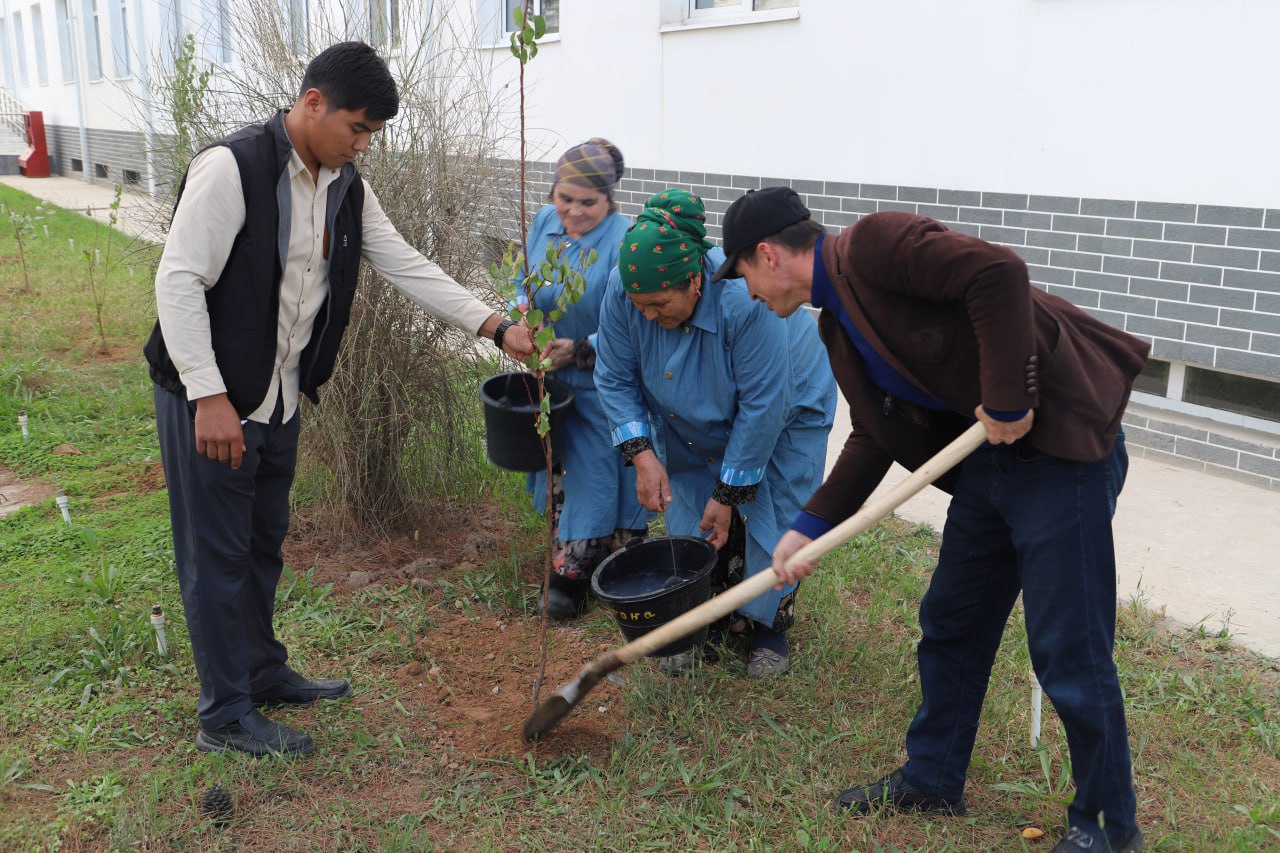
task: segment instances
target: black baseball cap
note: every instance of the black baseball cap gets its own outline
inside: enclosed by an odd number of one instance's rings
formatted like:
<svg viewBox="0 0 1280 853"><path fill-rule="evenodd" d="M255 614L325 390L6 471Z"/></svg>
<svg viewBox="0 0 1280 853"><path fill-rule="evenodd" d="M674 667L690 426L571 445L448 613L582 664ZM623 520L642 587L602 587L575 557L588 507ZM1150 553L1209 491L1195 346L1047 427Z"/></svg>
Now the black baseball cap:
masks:
<svg viewBox="0 0 1280 853"><path fill-rule="evenodd" d="M789 226L811 218L811 213L794 190L783 185L749 191L731 204L724 215L722 224L723 246L727 258L710 278L710 282L739 277L735 268L741 252Z"/></svg>

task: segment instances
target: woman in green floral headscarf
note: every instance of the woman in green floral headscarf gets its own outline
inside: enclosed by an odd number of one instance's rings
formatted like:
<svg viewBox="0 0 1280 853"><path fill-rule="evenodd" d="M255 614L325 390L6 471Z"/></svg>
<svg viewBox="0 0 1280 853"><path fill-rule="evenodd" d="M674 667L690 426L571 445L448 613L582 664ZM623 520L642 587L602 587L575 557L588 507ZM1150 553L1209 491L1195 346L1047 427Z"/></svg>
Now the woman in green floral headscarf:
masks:
<svg viewBox="0 0 1280 853"><path fill-rule="evenodd" d="M700 197L674 187L652 197L625 236L601 309L595 378L614 443L637 472L637 497L647 509L664 511L669 535L705 535L721 552L716 571L720 585L728 585L770 567L773 547L821 480L836 397L834 381L812 317L805 311L783 319L751 300L741 279L706 284L725 254L706 238L706 212ZM730 629L751 631L746 673L752 677L770 677L786 671L791 651L785 633L794 620L795 587L764 595L740 609ZM686 653L661 661L664 671L679 671L693 662Z"/></svg>

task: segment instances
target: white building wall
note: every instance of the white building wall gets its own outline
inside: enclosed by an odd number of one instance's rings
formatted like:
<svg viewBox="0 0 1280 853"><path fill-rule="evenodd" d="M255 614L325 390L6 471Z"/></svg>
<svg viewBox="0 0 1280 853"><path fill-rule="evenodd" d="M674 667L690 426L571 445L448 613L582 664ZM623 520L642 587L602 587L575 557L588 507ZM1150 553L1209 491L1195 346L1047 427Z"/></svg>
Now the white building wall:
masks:
<svg viewBox="0 0 1280 853"><path fill-rule="evenodd" d="M1270 0L1072 0L987 0L983 3L925 0L872 3L855 0L800 0L798 19L660 32L662 14L684 7L683 0L562 0L560 41L547 44L530 66L531 120L547 152L598 134L612 138L636 167L936 187L971 187L994 191L1267 207L1280 203L1280 170L1274 169L1274 151L1280 138L1280 110L1268 109L1262 87L1280 77L1280 4ZM496 85L509 85L517 69L513 56L494 50Z"/></svg>

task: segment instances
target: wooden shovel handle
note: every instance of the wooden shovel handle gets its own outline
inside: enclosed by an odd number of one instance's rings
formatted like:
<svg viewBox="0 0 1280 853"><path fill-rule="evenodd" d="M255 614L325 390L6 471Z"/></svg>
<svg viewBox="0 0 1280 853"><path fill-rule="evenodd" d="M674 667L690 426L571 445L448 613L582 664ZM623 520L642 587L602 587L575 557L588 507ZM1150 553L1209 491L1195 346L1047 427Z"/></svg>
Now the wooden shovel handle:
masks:
<svg viewBox="0 0 1280 853"><path fill-rule="evenodd" d="M868 529L961 461L986 440L986 431L981 421L975 423L910 475L881 496L866 503L858 512L815 540L796 551L787 561L788 567L799 561L813 562ZM628 664L731 613L766 592L778 583L778 576L770 568L748 578L718 595L634 640L613 653L621 664Z"/></svg>

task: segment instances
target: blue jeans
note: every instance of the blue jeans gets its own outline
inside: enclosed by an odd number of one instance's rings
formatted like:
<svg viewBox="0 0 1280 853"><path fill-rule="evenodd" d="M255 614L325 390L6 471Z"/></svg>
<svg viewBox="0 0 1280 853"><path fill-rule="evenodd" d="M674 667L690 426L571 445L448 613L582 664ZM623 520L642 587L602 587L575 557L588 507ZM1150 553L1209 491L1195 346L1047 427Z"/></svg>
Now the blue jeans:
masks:
<svg viewBox="0 0 1280 853"><path fill-rule="evenodd" d="M1069 823L1117 843L1134 831L1136 807L1122 694L1112 656L1117 594L1111 519L1129 465L1121 433L1108 457L1096 463L1076 463L1043 454L1028 445L983 447L963 462L945 525L938 565L919 612L923 637L917 649L923 700L907 733L906 779L921 791L954 800L961 796L994 658L1008 617L1021 590L1031 659L1039 680L1065 726L1077 793L1068 811Z"/></svg>

